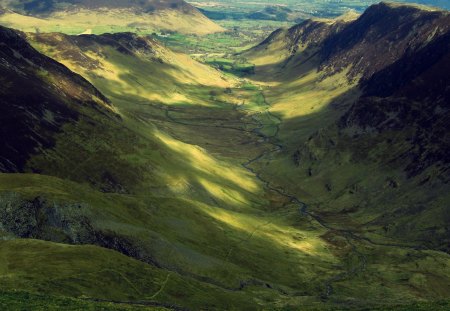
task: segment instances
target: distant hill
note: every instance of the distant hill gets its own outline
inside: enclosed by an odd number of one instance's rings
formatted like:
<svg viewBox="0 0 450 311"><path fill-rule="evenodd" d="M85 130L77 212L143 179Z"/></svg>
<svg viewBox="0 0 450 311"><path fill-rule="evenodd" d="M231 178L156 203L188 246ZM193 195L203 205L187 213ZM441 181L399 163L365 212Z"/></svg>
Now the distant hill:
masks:
<svg viewBox="0 0 450 311"><path fill-rule="evenodd" d="M48 14L65 9L78 9L82 8L91 9L96 9L103 8L114 9L125 8L130 9L132 8L146 13L160 10L171 9L181 10L184 13L191 13L196 10L193 7L182 0L169 0L165 1L157 0L2 0L2 5L17 11L21 13L34 15L39 14Z"/></svg>
<svg viewBox="0 0 450 311"><path fill-rule="evenodd" d="M293 10L286 6L279 6L281 5L274 6L270 5L265 7L261 9L252 10L247 8L242 8L241 10L236 7L228 8L227 7L215 9L213 10L208 8L208 6L204 7L198 6L200 7L200 11L210 18L214 20L221 20L226 19L241 20L245 19L256 20L286 21L297 22L311 17L311 15L301 11L297 10Z"/></svg>
<svg viewBox="0 0 450 311"><path fill-rule="evenodd" d="M155 0L114 0L110 1L102 0L91 1L85 0L0 0L0 7L6 8L8 11L3 10L0 19L0 23L6 26L25 31L40 31L47 32L60 31L77 34L86 31L102 32L137 31L149 33L153 31L169 31L202 35L205 34L223 31L221 27L210 20L194 7L181 0L171 0L167 1Z"/></svg>

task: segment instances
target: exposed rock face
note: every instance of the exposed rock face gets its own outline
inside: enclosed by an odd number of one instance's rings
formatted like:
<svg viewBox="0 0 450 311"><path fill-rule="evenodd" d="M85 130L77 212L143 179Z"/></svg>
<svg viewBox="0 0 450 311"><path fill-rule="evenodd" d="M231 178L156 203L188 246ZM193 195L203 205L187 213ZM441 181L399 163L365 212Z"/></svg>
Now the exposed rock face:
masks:
<svg viewBox="0 0 450 311"><path fill-rule="evenodd" d="M53 136L58 133L63 125L77 120L81 107L89 107L105 113L110 102L98 90L82 77L72 72L64 66L38 52L33 48L16 32L0 26L0 85L0 114L2 121L0 132L2 147L0 151L0 172L21 172L30 155L43 149L51 147L54 142Z"/></svg>
<svg viewBox="0 0 450 311"><path fill-rule="evenodd" d="M0 232L8 234L13 238L29 238L71 244L92 244L107 248L112 249L124 254L158 266L150 254L143 247L140 242L128 237L109 230L100 230L95 222L95 215L92 214L92 208L86 203L76 203L49 201L43 197L36 197L28 199L14 192L0 193Z"/></svg>
<svg viewBox="0 0 450 311"><path fill-rule="evenodd" d="M0 196L0 224L3 230L20 238L34 238L66 243L86 243L92 240L91 236L92 227L89 221L89 207L83 203L67 203L61 204L55 203L51 203L40 197L36 197L32 199L26 199L13 192L8 193L2 193Z"/></svg>

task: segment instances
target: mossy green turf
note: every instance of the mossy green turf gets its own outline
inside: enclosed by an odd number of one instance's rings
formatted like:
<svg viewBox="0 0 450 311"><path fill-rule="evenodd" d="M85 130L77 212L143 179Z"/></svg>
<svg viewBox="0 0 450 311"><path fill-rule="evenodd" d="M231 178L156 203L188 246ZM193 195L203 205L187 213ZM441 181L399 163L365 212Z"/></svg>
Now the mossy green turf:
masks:
<svg viewBox="0 0 450 311"><path fill-rule="evenodd" d="M17 311L34 310L45 310L58 311L63 309L71 311L80 310L122 311L135 310L152 311L156 311L173 310L165 307L146 306L144 305L125 303L97 302L86 299L78 299L47 295L37 294L32 294L28 292L15 292L0 292L0 307L5 310ZM425 311L429 310L438 311L447 311L450 307L450 301L439 301L437 302L427 302L417 303L401 306L402 305L388 307L374 308L363 308L359 310L386 311ZM352 310L348 308L338 308L319 307L308 309L311 310L331 311L332 310L339 311Z"/></svg>
<svg viewBox="0 0 450 311"><path fill-rule="evenodd" d="M137 304L135 305L119 303L101 302L79 299L68 298L64 297L38 294L32 294L28 292L0 292L0 307L3 310L19 311L32 310L52 310L50 311L67 310L71 311L80 310L89 310L116 311L139 310L159 311L172 310L168 308L147 306Z"/></svg>
<svg viewBox="0 0 450 311"><path fill-rule="evenodd" d="M199 64L180 60L174 55L164 63L138 55L126 55L106 46L101 46L101 53L93 49L83 50L84 55L102 63L103 71L89 70L64 57L64 46L58 50L36 41L36 46L83 75L113 101L121 120L86 112L75 125L67 126L58 134L55 147L29 160L30 174L0 174L0 190L4 196L14 194L28 200L40 196L70 216L69 203L82 203L83 208L78 213L89 220L94 231L131 242L139 251L139 261L116 251L90 245L67 245L47 241L15 240L7 233L1 242L0 273L0 288L5 291L18 290L44 294L127 302L133 301L200 309L295 309L358 308L382 304L400 305L415 300L431 300L449 297L450 257L445 253L379 245L359 241L349 242L341 232L329 229L301 212L300 207L287 193L295 195L313 206L326 204L330 198L327 190L319 190L308 196L317 183L300 180L290 158L298 143L319 127L322 121L337 118L323 103L309 103L324 107L292 135L293 124L288 115L297 113L294 100L277 104L275 95L284 93L287 99L310 94L323 95L334 83L327 80L319 84L307 82L319 77L268 87L266 82L234 79L215 71L208 71ZM350 229L353 223L347 219L326 219L330 226ZM103 171L113 172L113 184L104 182ZM31 174L31 168L38 168L43 174ZM333 294L326 296L330 283L333 288ZM285 150L276 149L278 143L287 146ZM345 171L343 166L330 179ZM201 75L210 75L200 82ZM206 80L217 81L207 85Z"/></svg>

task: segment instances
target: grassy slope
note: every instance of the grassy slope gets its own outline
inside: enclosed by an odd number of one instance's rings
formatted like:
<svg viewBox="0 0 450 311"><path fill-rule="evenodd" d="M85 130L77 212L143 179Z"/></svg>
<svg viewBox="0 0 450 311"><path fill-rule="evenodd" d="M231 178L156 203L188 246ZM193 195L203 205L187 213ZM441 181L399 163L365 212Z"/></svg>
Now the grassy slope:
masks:
<svg viewBox="0 0 450 311"><path fill-rule="evenodd" d="M170 308L182 305L191 307L223 305L231 308L238 305L246 305L246 298L244 293L226 293L212 286L204 285L192 279L181 277L176 273L161 270L112 251L93 246L73 246L33 240L0 241L2 249L1 265L3 274L1 288L8 290L15 288L25 291L47 295L79 297L88 301L91 296L100 301L110 301L127 305L131 300L137 304L155 306L163 304ZM233 302L226 301L233 298Z"/></svg>
<svg viewBox="0 0 450 311"><path fill-rule="evenodd" d="M58 296L38 294L34 294L27 292L9 291L9 292L0 292L0 307L5 310L9 310L13 311L20 310L62 310L103 310L107 311L144 310L155 310L162 311L171 309L163 307L148 306L136 304L135 305L122 303L100 302L84 299L76 299Z"/></svg>
<svg viewBox="0 0 450 311"><path fill-rule="evenodd" d="M285 32L280 32L267 47L263 45L244 55L258 65L256 69L258 74L255 78L271 86L266 97L273 107L271 111L283 119L278 136L285 146L285 153L271 161L270 165L263 168L267 174L266 178L283 185L323 212L328 223L335 223L340 227L352 227L361 231L360 225L371 222L390 210L389 218L394 214L403 216L393 222L402 229L383 227L375 222L364 229L366 235L383 240L403 238L403 242L417 240L421 232L428 232L434 236L444 233L446 220L445 203L448 199L446 191L441 184L438 188L432 185L417 187L425 178L436 175L434 167L413 179L408 179L403 171L385 163L384 155L392 153L392 146L378 143L393 135L399 136L408 134L385 133L383 137L377 137L372 140L366 137L364 143L360 141L340 141L336 152L329 152L334 148L330 142L338 140L336 128L323 129L335 121L358 95L358 89L348 82L344 72L330 77L319 71L311 50L301 45L293 57L288 53ZM301 164L296 166L293 158L296 146L307 145L315 159L303 154L299 156ZM321 129L314 142L307 142L312 134L316 134ZM400 143L396 145L397 151L408 147ZM397 182L394 190L388 183L393 180ZM412 216L419 211L423 212L420 217ZM379 144L376 151L370 146ZM416 241L416 245L422 245L422 241ZM409 222L414 221L415 229Z"/></svg>

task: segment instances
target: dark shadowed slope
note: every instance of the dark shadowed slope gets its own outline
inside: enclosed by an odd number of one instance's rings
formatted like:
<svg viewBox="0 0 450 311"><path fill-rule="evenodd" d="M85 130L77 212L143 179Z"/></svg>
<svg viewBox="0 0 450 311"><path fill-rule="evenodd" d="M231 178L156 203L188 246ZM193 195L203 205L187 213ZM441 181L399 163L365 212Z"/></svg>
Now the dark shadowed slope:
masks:
<svg viewBox="0 0 450 311"><path fill-rule="evenodd" d="M374 74L395 62L406 54L412 54L428 44L434 39L448 32L450 28L450 15L448 11L428 10L412 6L403 5L403 6L383 2L370 7L356 20L350 23L340 31L331 35L324 41L321 50L322 67L332 67L327 71L337 72L351 66L348 76L352 78L358 76L365 80L369 78Z"/></svg>
<svg viewBox="0 0 450 311"><path fill-rule="evenodd" d="M0 27L0 65L2 90L0 100L1 132L2 146L0 153L0 171L5 172L15 172L22 171L27 160L33 154L38 153L54 144L53 136L67 123L73 123L85 109L113 116L112 108L106 98L86 80L55 61L37 52L17 33L9 29Z"/></svg>

